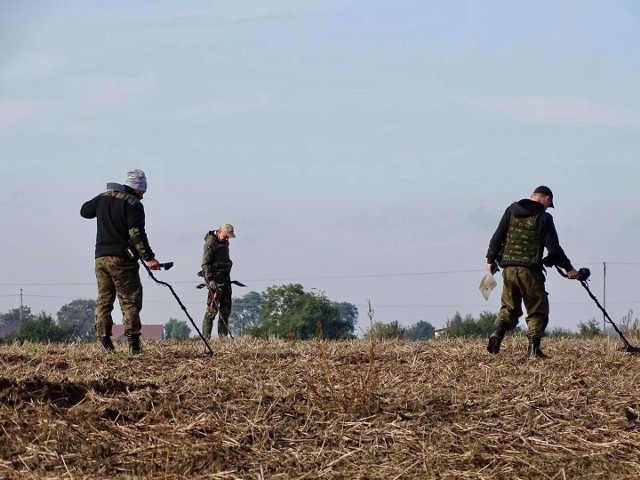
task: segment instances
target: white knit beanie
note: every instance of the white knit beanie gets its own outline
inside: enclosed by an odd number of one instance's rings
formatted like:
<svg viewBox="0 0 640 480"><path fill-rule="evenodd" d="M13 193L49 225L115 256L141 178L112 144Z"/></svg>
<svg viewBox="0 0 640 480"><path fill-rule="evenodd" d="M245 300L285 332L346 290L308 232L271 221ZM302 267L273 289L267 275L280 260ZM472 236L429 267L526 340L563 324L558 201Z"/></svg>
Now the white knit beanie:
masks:
<svg viewBox="0 0 640 480"><path fill-rule="evenodd" d="M124 185L129 186L130 188L144 192L146 192L147 188L147 180L144 172L140 169L136 169L131 171L127 172L125 182L124 180Z"/></svg>

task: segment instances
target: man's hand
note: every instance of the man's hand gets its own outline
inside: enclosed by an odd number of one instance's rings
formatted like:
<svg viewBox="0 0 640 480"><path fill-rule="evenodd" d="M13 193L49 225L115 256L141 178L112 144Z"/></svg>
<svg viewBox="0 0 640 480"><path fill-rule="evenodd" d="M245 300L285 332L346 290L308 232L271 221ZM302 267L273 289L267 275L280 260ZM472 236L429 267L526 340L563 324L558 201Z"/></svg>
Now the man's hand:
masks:
<svg viewBox="0 0 640 480"><path fill-rule="evenodd" d="M492 275L498 272L499 270L497 264L493 263L488 263L487 266L488 270Z"/></svg>
<svg viewBox="0 0 640 480"><path fill-rule="evenodd" d="M145 262L150 269L153 270L160 270L161 268L161 264L154 258L152 258L152 259Z"/></svg>
<svg viewBox="0 0 640 480"><path fill-rule="evenodd" d="M576 269L574 268L567 272L567 277L570 279L577 279L578 277L578 271L574 270Z"/></svg>
<svg viewBox="0 0 640 480"><path fill-rule="evenodd" d="M219 288L219 285L214 281L216 280L210 280L208 283L208 288L215 291L215 290Z"/></svg>

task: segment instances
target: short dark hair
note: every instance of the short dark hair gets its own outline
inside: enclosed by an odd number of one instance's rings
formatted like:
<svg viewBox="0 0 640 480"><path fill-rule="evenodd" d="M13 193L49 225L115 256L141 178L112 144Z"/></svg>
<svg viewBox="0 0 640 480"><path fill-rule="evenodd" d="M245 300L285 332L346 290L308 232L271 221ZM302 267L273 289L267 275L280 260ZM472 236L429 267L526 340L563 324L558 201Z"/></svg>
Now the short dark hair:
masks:
<svg viewBox="0 0 640 480"><path fill-rule="evenodd" d="M551 198L550 208L556 208L554 207L553 198L553 194L550 188L546 186L543 185L536 188L533 192L533 194L541 194L547 196Z"/></svg>

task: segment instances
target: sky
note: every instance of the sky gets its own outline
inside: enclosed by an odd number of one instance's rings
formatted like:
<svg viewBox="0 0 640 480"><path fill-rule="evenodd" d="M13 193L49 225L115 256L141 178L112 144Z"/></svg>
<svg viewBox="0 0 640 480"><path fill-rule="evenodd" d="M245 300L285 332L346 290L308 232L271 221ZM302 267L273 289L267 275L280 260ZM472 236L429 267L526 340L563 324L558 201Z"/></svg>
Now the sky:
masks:
<svg viewBox="0 0 640 480"><path fill-rule="evenodd" d="M0 158L1 162L0 313L23 305L55 315L66 302L96 297L94 266L95 222L79 217L80 205L105 190L107 182L123 182L127 171L140 167L149 179L144 201L149 241L160 262L174 261L175 267L156 276L171 284L199 326L205 309L205 292L196 289L205 233L223 223L233 223L238 237L232 240L233 277L249 286L234 289L234 296L294 282L360 308L358 335L369 327L368 302L372 304L374 321L409 326L422 319L441 329L449 317L499 311L501 282L486 302L477 287L486 270L487 244L505 208L543 184L555 191L553 215L562 245L575 266L593 270L589 287L616 322L631 309L640 314L640 208L636 200L640 169L640 1L518 1L345 0L125 1L5 1L0 3ZM568 328L602 315L581 285L549 270L547 282L551 312L549 328ZM168 289L153 282L141 269L144 288L143 324L188 319ZM122 323L117 305L113 319Z"/></svg>

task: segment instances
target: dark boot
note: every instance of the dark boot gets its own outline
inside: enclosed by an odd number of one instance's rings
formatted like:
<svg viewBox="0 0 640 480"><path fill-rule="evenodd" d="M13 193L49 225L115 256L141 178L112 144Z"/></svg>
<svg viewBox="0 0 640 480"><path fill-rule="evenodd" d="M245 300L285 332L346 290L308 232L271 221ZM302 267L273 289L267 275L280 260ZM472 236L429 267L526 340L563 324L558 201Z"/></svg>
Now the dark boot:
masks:
<svg viewBox="0 0 640 480"><path fill-rule="evenodd" d="M99 337L99 340L101 345L107 353L114 353L115 351L115 347L111 340L112 339L108 336L103 336L105 337Z"/></svg>
<svg viewBox="0 0 640 480"><path fill-rule="evenodd" d="M539 337L529 337L528 352L528 356L531 358L547 358L540 348L541 338Z"/></svg>
<svg viewBox="0 0 640 480"><path fill-rule="evenodd" d="M487 347L487 351L492 354L499 354L501 344L508 329L506 324L502 322L498 322L495 326L494 330L490 335Z"/></svg>
<svg viewBox="0 0 640 480"><path fill-rule="evenodd" d="M130 354L138 354L142 353L142 349L140 339L140 334L134 334L128 336L129 351Z"/></svg>

